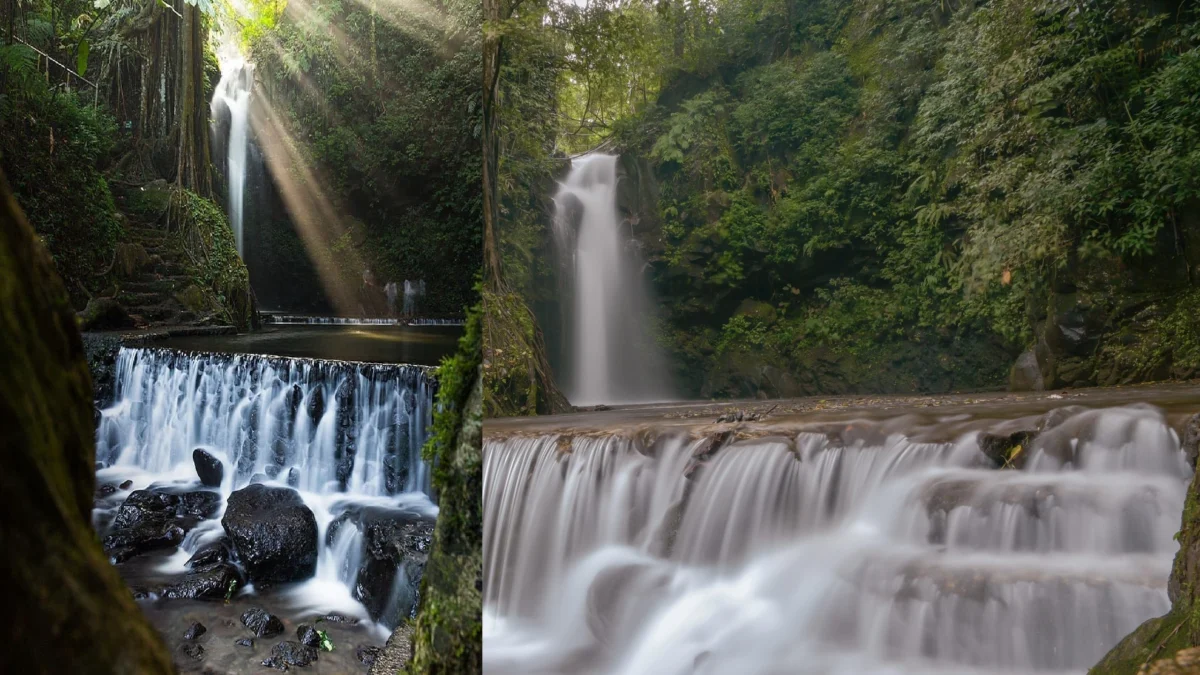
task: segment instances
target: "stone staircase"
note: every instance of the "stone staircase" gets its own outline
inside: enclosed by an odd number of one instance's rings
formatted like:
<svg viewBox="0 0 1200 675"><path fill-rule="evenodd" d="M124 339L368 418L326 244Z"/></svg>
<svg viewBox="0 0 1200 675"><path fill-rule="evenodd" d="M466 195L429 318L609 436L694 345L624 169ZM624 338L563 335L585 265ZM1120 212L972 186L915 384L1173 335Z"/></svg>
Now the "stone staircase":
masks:
<svg viewBox="0 0 1200 675"><path fill-rule="evenodd" d="M131 221L126 224L125 242L130 245L138 264L130 265L126 278L118 283L117 301L140 326L181 325L203 325L215 322L212 316L206 313L202 314L189 308L189 304L196 306L198 302L188 303L189 295L195 292L194 276L186 257L172 235L161 228ZM140 246L144 255L136 250Z"/></svg>

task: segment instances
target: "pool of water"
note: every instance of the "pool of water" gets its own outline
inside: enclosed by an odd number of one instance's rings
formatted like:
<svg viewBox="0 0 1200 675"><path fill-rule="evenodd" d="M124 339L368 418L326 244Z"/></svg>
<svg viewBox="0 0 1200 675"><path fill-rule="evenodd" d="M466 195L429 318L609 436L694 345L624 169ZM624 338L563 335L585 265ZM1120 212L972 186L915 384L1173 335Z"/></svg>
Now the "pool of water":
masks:
<svg viewBox="0 0 1200 675"><path fill-rule="evenodd" d="M175 337L155 342L153 346L184 350L226 353L259 354L290 357L385 363L402 363L437 366L444 357L452 355L463 330L462 326L344 325L288 325L284 326L269 326L255 332L228 336L197 336Z"/></svg>

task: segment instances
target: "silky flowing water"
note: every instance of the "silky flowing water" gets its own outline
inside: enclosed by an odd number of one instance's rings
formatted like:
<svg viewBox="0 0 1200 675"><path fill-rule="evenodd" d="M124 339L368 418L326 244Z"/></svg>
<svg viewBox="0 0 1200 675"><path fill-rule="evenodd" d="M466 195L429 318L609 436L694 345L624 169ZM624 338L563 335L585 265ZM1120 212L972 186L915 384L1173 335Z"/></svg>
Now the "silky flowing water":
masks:
<svg viewBox="0 0 1200 675"><path fill-rule="evenodd" d="M776 413L760 423L714 424L717 413L680 407L490 423L484 445L485 554L485 667L488 673L718 674L851 673L1082 673L1139 623L1169 610L1166 588L1190 468L1182 452L1178 426L1200 407L1200 391L1172 391L1159 405L1091 393L1069 402L1048 398L964 402L936 410L883 404L826 411ZM980 445L1027 430L1015 467L999 468Z"/></svg>
<svg viewBox="0 0 1200 675"><path fill-rule="evenodd" d="M593 154L574 160L571 170L554 198L556 206L555 229L560 256L573 271L572 298L562 300L572 308L570 325L565 326L570 345L565 377L565 393L574 405L655 401L670 398L670 388L663 360L647 329L650 318L642 264L633 239L619 214L616 200L619 180L616 156Z"/></svg>
<svg viewBox="0 0 1200 675"><path fill-rule="evenodd" d="M294 487L315 516L318 527L318 556L315 576L303 582L282 586L261 597L252 585L240 591L234 603L267 605L299 620L333 611L359 620L366 637L381 644L388 631L415 606L417 580L398 575L385 610L375 623L353 592L364 556L365 534L352 520L326 541L330 523L350 509L383 509L432 523L438 510L431 493L429 468L420 456L431 422L436 385L431 366L356 362L155 348L121 348L116 358L114 399L100 411L97 433L98 484L116 484L129 479L133 485L97 501L96 522L104 523L132 491L151 487L182 490L200 490L192 454L197 447L222 460L221 511L192 528L177 550L141 555L119 567L132 583L141 578L163 578L188 572L185 564L194 552L225 535L221 522L229 494L253 482ZM181 621L183 608L194 615L202 603L163 602L152 610L167 626ZM228 658L250 658L244 648L232 649Z"/></svg>

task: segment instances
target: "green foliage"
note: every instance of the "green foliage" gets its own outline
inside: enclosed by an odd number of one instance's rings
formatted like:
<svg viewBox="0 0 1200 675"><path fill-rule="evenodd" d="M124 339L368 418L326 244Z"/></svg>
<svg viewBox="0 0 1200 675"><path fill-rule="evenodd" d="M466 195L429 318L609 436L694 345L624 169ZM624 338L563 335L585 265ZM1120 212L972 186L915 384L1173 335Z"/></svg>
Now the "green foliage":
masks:
<svg viewBox="0 0 1200 675"><path fill-rule="evenodd" d="M595 3L578 12L560 3L534 7L509 29L520 45L545 44L547 50L510 52L505 73L522 73L534 66L560 73L555 100L539 104L515 78L506 90L535 104L542 127L528 132L511 122L524 158L521 171L501 172L511 202L521 203L520 191L547 191L537 159L574 146L573 126L561 118L550 135L544 123L597 97L610 101L614 78L632 89L654 80L658 95L590 127L588 140L607 139L609 148L651 159L658 179L658 209L636 215L656 222L642 240L650 255L655 286L665 310L665 334L683 374L716 369L737 353L756 354L792 373L812 368L809 356L825 348L863 362L903 354L909 344L934 344L963 356L963 364L1008 360L1033 343L1051 287L1105 283L1115 332L1132 320L1140 337L1120 348L1109 343L1095 355L1152 373L1154 363L1191 363L1198 328L1171 322L1196 282L1200 163L1200 14L1190 5L1165 7L1133 0L1078 4L1025 0L956 4L901 0L869 1L725 0L705 7L667 1L648 15L635 3ZM545 212L505 212L505 251L539 250L537 235L548 230ZM1143 293L1149 286L1166 315L1153 321L1117 313L1121 294ZM964 366L957 381L970 386L1002 385L1005 368ZM613 57L631 47L616 27L637 22L636 73ZM549 26L567 36L591 28L587 41L546 35ZM750 305L774 308L774 316L745 316ZM1098 278L1095 269L1115 267L1122 273ZM596 74L581 81L585 66Z"/></svg>
<svg viewBox="0 0 1200 675"><path fill-rule="evenodd" d="M248 271L236 250L235 236L222 209L215 203L186 189L173 193L171 208L179 222L177 229L188 257L197 267L196 280L212 294L213 306L224 312L226 321L242 330L249 330L255 323L255 307L250 287Z"/></svg>
<svg viewBox="0 0 1200 675"><path fill-rule="evenodd" d="M322 651L332 652L335 648L333 643L327 632L322 630L316 630L319 640L319 649Z"/></svg>
<svg viewBox="0 0 1200 675"><path fill-rule="evenodd" d="M0 167L9 178L18 202L52 254L57 271L62 275L73 295L84 289L96 288L113 257L115 246L122 232L109 188L100 170L111 149L116 126L110 117L69 93L52 93L39 81L23 92L0 99ZM9 68L5 72L11 75L19 71Z"/></svg>

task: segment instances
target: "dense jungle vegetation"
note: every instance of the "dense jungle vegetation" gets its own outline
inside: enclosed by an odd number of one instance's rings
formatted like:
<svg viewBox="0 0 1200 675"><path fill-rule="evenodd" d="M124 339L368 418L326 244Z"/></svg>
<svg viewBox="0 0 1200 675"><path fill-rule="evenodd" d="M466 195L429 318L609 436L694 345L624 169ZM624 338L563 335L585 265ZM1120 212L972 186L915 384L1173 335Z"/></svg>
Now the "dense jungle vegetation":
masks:
<svg viewBox="0 0 1200 675"><path fill-rule="evenodd" d="M78 309L97 298L122 306L114 314L131 313L139 323L218 322L248 327L253 321L252 294L225 215L225 163L215 155L210 102L220 75L217 38L228 33L256 64L256 90L280 133L271 139L288 145L288 162L273 166L270 181L246 190L269 195L274 207L257 213L267 272L319 295L312 264L280 195L284 181L298 192L322 194L338 217L328 228L328 251L347 284L360 285L365 266L381 281L425 278L429 292L424 312L459 316L470 302L480 254L479 105L479 8L473 3L394 4L265 0L231 4L218 0L13 0L0 9L0 166L10 178L19 203L50 250ZM162 269L179 265L173 297L150 300L145 271ZM146 231L158 229L171 233L164 242Z"/></svg>
<svg viewBox="0 0 1200 675"><path fill-rule="evenodd" d="M1200 369L1200 8L1189 2L1018 0L928 2L924 0L717 0L713 2L597 0L578 4L529 0L501 6L489 27L501 40L497 246L505 284L534 309L551 339L557 297L549 236L554 180L565 174L569 156L595 148L622 155L619 207L649 262L649 278L660 302L659 340L670 353L683 394L707 396L788 395L807 393L938 391L997 387L1044 388L1196 377Z"/></svg>

